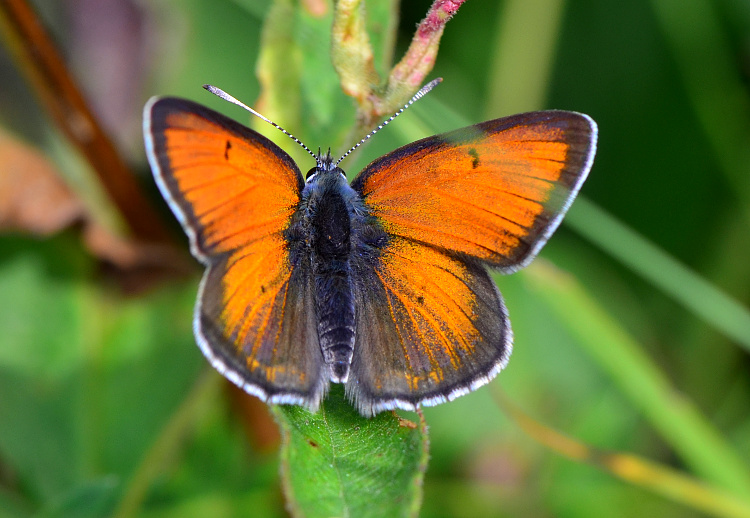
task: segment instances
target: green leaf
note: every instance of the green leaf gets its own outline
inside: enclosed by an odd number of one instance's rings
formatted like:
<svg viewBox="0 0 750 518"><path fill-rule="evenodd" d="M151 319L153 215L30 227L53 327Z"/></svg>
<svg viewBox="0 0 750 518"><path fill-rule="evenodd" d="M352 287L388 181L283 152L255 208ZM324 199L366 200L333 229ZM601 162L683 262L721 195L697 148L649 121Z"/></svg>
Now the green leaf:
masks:
<svg viewBox="0 0 750 518"><path fill-rule="evenodd" d="M363 418L345 398L341 387L336 384L318 412L313 414L299 406L276 406L273 411L282 432L281 454L283 483L289 509L294 517L379 517L416 516L421 503L423 478L428 458L428 437L424 421L417 425L391 412L384 412L370 419Z"/></svg>

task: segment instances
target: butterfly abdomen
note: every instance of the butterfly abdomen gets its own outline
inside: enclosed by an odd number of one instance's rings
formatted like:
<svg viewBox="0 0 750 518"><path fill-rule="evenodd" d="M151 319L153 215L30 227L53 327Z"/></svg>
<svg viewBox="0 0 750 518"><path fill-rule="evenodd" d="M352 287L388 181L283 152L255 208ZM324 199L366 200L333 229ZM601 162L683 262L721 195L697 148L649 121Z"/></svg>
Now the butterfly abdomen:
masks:
<svg viewBox="0 0 750 518"><path fill-rule="evenodd" d="M349 262L351 247L351 220L349 203L341 190L349 187L338 173L323 173L309 184L306 202L308 240L314 278L319 342L325 363L330 367L330 381L343 383L347 381L353 353L355 309Z"/></svg>

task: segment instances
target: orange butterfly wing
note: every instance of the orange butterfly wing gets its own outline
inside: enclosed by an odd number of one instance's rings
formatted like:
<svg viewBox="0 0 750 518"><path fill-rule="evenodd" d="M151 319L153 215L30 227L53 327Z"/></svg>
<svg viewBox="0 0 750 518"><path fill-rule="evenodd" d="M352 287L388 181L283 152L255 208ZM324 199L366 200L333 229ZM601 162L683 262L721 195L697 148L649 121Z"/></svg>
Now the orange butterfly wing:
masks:
<svg viewBox="0 0 750 518"><path fill-rule="evenodd" d="M596 126L586 115L555 111L525 114L492 121L414 142L373 162L352 182L386 241L377 254L367 254L354 266L360 277L355 285L357 305L355 355L347 390L364 415L395 407L407 409L449 401L491 380L505 365L512 349L512 333L503 302L483 263L509 272L528 264L557 226L584 180L592 164L596 141Z"/></svg>
<svg viewBox="0 0 750 518"><path fill-rule="evenodd" d="M491 380L507 363L512 347L512 335L502 297L484 267L478 262L408 240L396 237L390 239L374 264L361 268L355 284L356 316L356 338L350 378L346 390L364 416L395 408L413 409L421 405L431 405L455 398Z"/></svg>
<svg viewBox="0 0 750 518"><path fill-rule="evenodd" d="M405 146L371 163L352 183L388 233L471 256L509 272L528 264L557 227L588 173L595 153L596 126L588 116L570 112L548 111L525 114L489 121L452 132L427 138Z"/></svg>
<svg viewBox="0 0 750 518"><path fill-rule="evenodd" d="M295 254L285 233L297 208L304 183L298 167L290 157L265 137L217 113L189 101L167 98L149 101L144 112L147 153L159 188L189 237L192 252L207 268L200 286L194 324L196 339L203 353L222 374L247 391L271 402L304 404L315 409L328 388L316 328L310 267L303 254Z"/></svg>

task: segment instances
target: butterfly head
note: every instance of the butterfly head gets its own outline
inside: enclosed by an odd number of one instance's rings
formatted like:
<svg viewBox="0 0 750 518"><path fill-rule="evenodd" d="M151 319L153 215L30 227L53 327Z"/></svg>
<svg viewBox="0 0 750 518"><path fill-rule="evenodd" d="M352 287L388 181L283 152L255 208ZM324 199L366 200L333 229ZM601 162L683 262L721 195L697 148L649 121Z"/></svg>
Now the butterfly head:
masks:
<svg viewBox="0 0 750 518"><path fill-rule="evenodd" d="M306 182L309 182L318 175L338 173L345 177L344 171L341 168L337 167L338 162L332 158L330 147L324 155L319 148L318 153L314 155L316 162L316 166L308 171L306 175Z"/></svg>

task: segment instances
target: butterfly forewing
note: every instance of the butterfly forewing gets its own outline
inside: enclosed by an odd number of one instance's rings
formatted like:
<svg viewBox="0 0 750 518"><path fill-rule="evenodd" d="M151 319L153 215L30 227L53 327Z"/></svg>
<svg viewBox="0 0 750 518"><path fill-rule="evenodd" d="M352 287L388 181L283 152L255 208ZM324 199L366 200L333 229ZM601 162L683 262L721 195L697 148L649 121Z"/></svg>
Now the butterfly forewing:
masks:
<svg viewBox="0 0 750 518"><path fill-rule="evenodd" d="M146 105L146 116L149 156L159 187L190 237L194 252L199 258L237 249L264 236L277 232L287 225L298 204L303 181L295 162L267 138L217 113L186 100L165 98Z"/></svg>
<svg viewBox="0 0 750 518"><path fill-rule="evenodd" d="M525 114L489 121L456 131L427 138L405 146L373 162L354 180L352 187L361 194L366 204L388 233L474 257L509 272L528 264L558 225L564 213L588 174L595 150L596 126L588 116L570 112L549 111Z"/></svg>
<svg viewBox="0 0 750 518"><path fill-rule="evenodd" d="M189 101L167 98L151 101L145 108L146 143L151 166L162 193L189 236L194 255L207 266L196 305L195 330L197 340L203 352L220 372L249 392L271 401L304 404L315 409L325 392L327 382L318 345L309 266L297 253L292 259L292 245L284 234L299 203L303 181L297 166L290 157L268 139L221 115Z"/></svg>

